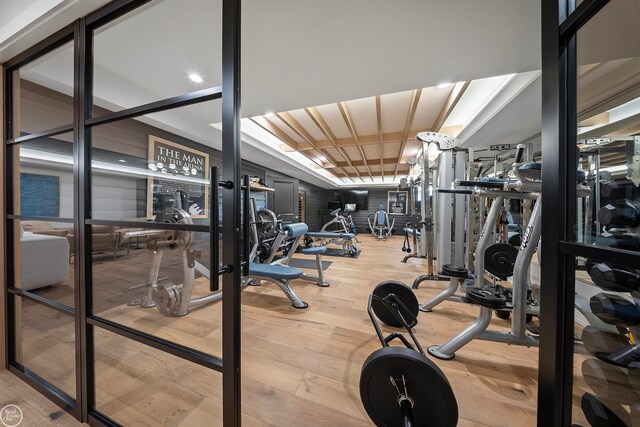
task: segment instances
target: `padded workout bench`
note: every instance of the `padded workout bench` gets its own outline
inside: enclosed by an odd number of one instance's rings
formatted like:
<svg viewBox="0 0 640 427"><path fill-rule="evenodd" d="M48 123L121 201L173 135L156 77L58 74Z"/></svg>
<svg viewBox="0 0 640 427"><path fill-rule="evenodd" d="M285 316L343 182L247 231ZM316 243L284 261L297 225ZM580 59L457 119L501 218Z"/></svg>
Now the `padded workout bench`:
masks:
<svg viewBox="0 0 640 427"><path fill-rule="evenodd" d="M294 308L302 309L307 308L308 304L300 299L290 286L288 281L300 278L304 275L301 269L279 265L265 264L251 263L248 278L260 281L264 280L276 284L285 294L290 300Z"/></svg>
<svg viewBox="0 0 640 427"><path fill-rule="evenodd" d="M322 247L331 244L341 245L346 256L347 255L354 255L357 253L357 249L354 243L356 236L352 233L328 232L307 232L305 237L309 238L308 246L311 244L310 240L319 240L319 243Z"/></svg>
<svg viewBox="0 0 640 427"><path fill-rule="evenodd" d="M289 250L283 258L273 261L275 253L270 256L268 260L270 264L284 266L288 265L299 246L302 240L308 231L308 226L304 223L285 224L276 240L279 245L283 241L289 239L295 239ZM306 248L302 250L302 254L315 255L318 274L317 276L303 274L300 279L313 282L320 286L325 287L329 286L329 282L325 282L322 266L321 255L327 251L327 247L322 246Z"/></svg>

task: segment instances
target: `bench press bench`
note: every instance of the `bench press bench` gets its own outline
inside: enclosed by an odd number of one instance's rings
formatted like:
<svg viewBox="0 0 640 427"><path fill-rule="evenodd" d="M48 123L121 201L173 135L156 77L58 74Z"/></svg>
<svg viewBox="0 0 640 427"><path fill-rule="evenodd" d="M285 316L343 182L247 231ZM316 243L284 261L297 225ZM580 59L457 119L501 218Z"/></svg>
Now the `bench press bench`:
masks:
<svg viewBox="0 0 640 427"><path fill-rule="evenodd" d="M285 294L290 300L294 308L302 309L307 308L308 304L300 299L290 286L289 281L301 278L304 274L302 270L297 268L280 265L267 264L251 263L250 265L248 278L262 281L262 280L276 284Z"/></svg>

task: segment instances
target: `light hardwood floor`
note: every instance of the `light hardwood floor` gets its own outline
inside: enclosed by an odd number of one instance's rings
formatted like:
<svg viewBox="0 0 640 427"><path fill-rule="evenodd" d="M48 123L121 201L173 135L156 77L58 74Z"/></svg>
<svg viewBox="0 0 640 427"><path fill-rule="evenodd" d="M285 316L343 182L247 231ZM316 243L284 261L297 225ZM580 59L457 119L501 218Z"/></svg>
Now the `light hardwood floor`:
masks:
<svg viewBox="0 0 640 427"><path fill-rule="evenodd" d="M243 290L242 313L243 423L250 426L371 426L359 400L358 383L361 366L368 355L380 346L366 312L367 297L381 280L394 279L409 284L425 270L422 260L410 260L409 264L402 264L402 239L396 236L384 241L360 236L362 253L358 259L325 257L333 263L325 273L332 286L323 288L300 281L294 282L293 288L310 306L305 310L295 310L276 285L267 283ZM95 330L97 408L124 425L178 426L220 425L221 399L221 377L217 373L105 331ZM535 424L538 350L474 340L456 354L454 361L434 360L445 372L455 392L460 410L460 426L530 426ZM142 249L119 257L117 261L97 260L94 266L95 303L100 316L217 355L221 349L221 306L217 303L193 311L184 317L163 316L155 308L145 309L125 304L144 290L127 291L129 287L146 280L150 260L148 251ZM38 314L25 302L23 317L25 323L23 351L27 366L64 388L73 388L73 338L62 336L70 330L57 314ZM434 344L441 344L474 321L479 308L458 303L444 302L431 313L420 313L417 335L424 348ZM174 277L179 284L179 259L177 253L166 255L166 265L159 275ZM438 293L447 282L424 283L415 293L422 302ZM494 318L491 328L506 330L509 322ZM198 294L206 290L206 283L199 283ZM57 347L42 343L59 340Z"/></svg>

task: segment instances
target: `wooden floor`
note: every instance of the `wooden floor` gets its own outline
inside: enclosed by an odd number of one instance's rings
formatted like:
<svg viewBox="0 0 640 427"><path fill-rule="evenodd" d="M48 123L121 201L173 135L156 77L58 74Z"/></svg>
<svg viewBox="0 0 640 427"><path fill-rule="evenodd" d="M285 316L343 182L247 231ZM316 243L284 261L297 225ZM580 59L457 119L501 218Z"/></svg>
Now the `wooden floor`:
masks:
<svg viewBox="0 0 640 427"><path fill-rule="evenodd" d="M402 264L402 238L396 236L384 242L362 235L359 247L363 251L358 259L327 257L333 263L325 273L332 286L323 288L300 281L294 282L293 288L310 306L304 310L294 309L276 285L266 283L243 290L242 310L243 352L242 356L243 424L250 426L365 426L371 424L360 403L358 388L360 369L366 357L380 346L366 312L367 297L381 280L394 279L409 284L426 269L421 260L410 260L409 264ZM178 426L221 425L221 377L217 373L105 331L97 330L95 335L97 408L123 425ZM531 426L535 424L538 350L480 341L474 341L457 353L453 361L434 360L445 372L457 397L460 413L460 426ZM142 249L119 257L117 261L99 259L94 266L95 303L100 316L216 355L221 352L221 307L219 303L196 309L184 317L163 316L155 308L145 309L126 304L144 292L144 288L128 289L138 283L143 283L148 273L150 254ZM73 337L62 338L74 330L57 313L37 314L31 303L23 302L23 356L26 365L65 389L73 390ZM432 312L420 314L417 335L424 348L434 344L441 344L459 332L475 319L479 308L458 303L444 302ZM446 287L446 282L424 283L416 292L421 303ZM174 276L180 271L178 254L168 255L160 275ZM507 330L508 322L494 318L491 328ZM68 291L52 289L46 293L61 293L57 300L68 298ZM200 292L207 288L205 283L199 283ZM51 340L59 343L50 347Z"/></svg>

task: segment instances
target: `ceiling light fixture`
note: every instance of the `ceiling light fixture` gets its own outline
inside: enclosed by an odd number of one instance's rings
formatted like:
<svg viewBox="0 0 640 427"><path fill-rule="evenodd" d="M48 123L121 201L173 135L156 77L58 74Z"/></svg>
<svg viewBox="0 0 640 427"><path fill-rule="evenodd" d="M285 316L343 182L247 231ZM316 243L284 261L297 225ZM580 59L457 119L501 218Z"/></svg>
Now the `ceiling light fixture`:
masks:
<svg viewBox="0 0 640 427"><path fill-rule="evenodd" d="M119 159L118 162L124 163L128 162L127 161L123 159Z"/></svg>
<svg viewBox="0 0 640 427"><path fill-rule="evenodd" d="M275 115L275 113L271 112L267 112L265 115L265 117L274 117Z"/></svg>
<svg viewBox="0 0 640 427"><path fill-rule="evenodd" d="M196 83L201 83L203 82L203 78L199 75L195 73L192 73L188 75L189 79Z"/></svg>
<svg viewBox="0 0 640 427"><path fill-rule="evenodd" d="M437 85L438 90L439 89L445 88L450 86L453 84L450 82L444 82Z"/></svg>

